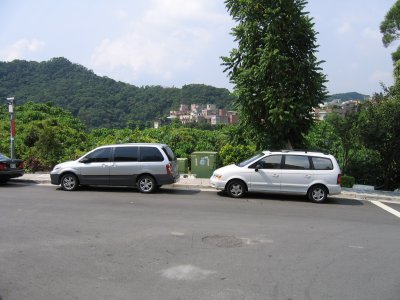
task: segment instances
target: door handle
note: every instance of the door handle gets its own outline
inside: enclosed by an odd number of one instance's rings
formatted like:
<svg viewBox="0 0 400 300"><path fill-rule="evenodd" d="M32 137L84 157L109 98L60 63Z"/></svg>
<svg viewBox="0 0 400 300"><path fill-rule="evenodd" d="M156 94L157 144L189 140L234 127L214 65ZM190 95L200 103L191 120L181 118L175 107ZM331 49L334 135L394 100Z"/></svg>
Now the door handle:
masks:
<svg viewBox="0 0 400 300"><path fill-rule="evenodd" d="M311 178L311 175L307 175L309 174L305 175L306 178Z"/></svg>
<svg viewBox="0 0 400 300"><path fill-rule="evenodd" d="M279 177L279 174L274 174L271 176L275 177Z"/></svg>

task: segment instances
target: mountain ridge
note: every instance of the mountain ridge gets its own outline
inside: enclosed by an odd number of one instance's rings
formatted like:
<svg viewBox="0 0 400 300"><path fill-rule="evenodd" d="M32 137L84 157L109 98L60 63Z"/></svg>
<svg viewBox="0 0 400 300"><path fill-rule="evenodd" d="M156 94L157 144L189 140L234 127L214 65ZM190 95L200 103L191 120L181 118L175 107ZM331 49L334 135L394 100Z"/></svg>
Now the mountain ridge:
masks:
<svg viewBox="0 0 400 300"><path fill-rule="evenodd" d="M192 84L186 85L181 88L156 86L144 86L140 87L105 77L98 76L92 71L81 65L73 63L62 57L58 57L42 62L15 60L11 62L0 62L0 98L14 96L17 102L22 104L29 101L42 103L51 102L56 105L69 110L83 121L89 129L102 127L111 128L122 128L151 122L156 119L163 118L169 115L169 111L178 108L180 104L215 104L220 108L233 109L234 96L227 89L198 84Z"/></svg>
<svg viewBox="0 0 400 300"><path fill-rule="evenodd" d="M180 104L216 104L218 108L234 109L235 97L229 90L201 84L188 84L181 88L156 86L145 86L139 87L103 76L98 76L94 72L79 64L72 63L67 58L57 57L43 62L16 60L9 62L0 62L0 98L15 97L17 105L30 101L39 103L51 102L55 105L71 111L73 115L80 118L89 129L96 128L120 128L142 126L151 126L151 122L157 119L163 119L169 115L170 110L177 110ZM337 99L344 101L354 99L365 99L366 95L354 92L329 95L326 101Z"/></svg>

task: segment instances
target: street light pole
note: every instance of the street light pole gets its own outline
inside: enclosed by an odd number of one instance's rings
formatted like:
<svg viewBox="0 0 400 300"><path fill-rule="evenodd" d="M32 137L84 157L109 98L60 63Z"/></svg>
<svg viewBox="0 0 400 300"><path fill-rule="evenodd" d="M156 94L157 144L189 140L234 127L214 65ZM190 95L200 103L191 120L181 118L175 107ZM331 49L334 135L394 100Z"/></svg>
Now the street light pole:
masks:
<svg viewBox="0 0 400 300"><path fill-rule="evenodd" d="M15 148L14 144L15 132L15 127L14 108L14 97L9 97L11 98L7 98L8 106L9 106L10 120L11 129L10 130L11 135L10 136L10 141L11 147L10 145L11 154L11 158L12 160L15 159Z"/></svg>

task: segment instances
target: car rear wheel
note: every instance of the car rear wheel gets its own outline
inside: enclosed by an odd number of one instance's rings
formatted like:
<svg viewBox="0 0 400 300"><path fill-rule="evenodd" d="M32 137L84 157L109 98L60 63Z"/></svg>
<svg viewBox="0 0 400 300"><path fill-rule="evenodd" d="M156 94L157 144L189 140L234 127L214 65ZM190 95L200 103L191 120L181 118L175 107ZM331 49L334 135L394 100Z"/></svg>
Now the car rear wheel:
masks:
<svg viewBox="0 0 400 300"><path fill-rule="evenodd" d="M79 184L78 178L73 174L72 173L68 173L68 174L63 175L61 179L61 188L62 186L63 190L70 191L76 190L78 188Z"/></svg>
<svg viewBox="0 0 400 300"><path fill-rule="evenodd" d="M328 192L327 193L327 189L324 186L320 185L315 185L310 188L308 192L308 196L309 200L315 203L321 203L325 201L326 201Z"/></svg>
<svg viewBox="0 0 400 300"><path fill-rule="evenodd" d="M145 175L140 177L137 183L137 186L140 192L143 193L149 193L153 192L156 188L156 183L153 177L149 175Z"/></svg>
<svg viewBox="0 0 400 300"><path fill-rule="evenodd" d="M242 181L238 180L234 180L230 182L229 182L226 189L226 193L231 197L235 198L239 198L243 197L246 191L246 187L245 185Z"/></svg>

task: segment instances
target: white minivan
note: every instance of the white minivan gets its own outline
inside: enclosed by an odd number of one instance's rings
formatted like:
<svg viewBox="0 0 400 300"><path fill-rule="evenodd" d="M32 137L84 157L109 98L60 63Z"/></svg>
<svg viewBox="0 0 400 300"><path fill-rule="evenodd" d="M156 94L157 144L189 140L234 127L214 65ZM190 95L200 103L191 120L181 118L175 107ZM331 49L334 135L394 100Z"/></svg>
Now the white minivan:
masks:
<svg viewBox="0 0 400 300"><path fill-rule="evenodd" d="M236 198L242 197L247 192L254 192L277 193L297 195L307 195L310 201L318 203L324 202L328 195L341 194L341 170L334 156L317 152L283 150L281 151L264 151L249 159L238 164L230 165L215 170L210 180L211 185L218 190L224 191L230 196Z"/></svg>
<svg viewBox="0 0 400 300"><path fill-rule="evenodd" d="M70 191L77 189L81 185L99 185L122 186L135 186L143 193L151 193L162 185L174 183L178 181L180 176L178 170L177 159L173 151L166 144L148 143L133 143L129 144L123 144L109 145L96 148L75 161L69 161L56 165L50 174L52 184L59 185L65 190Z"/></svg>

